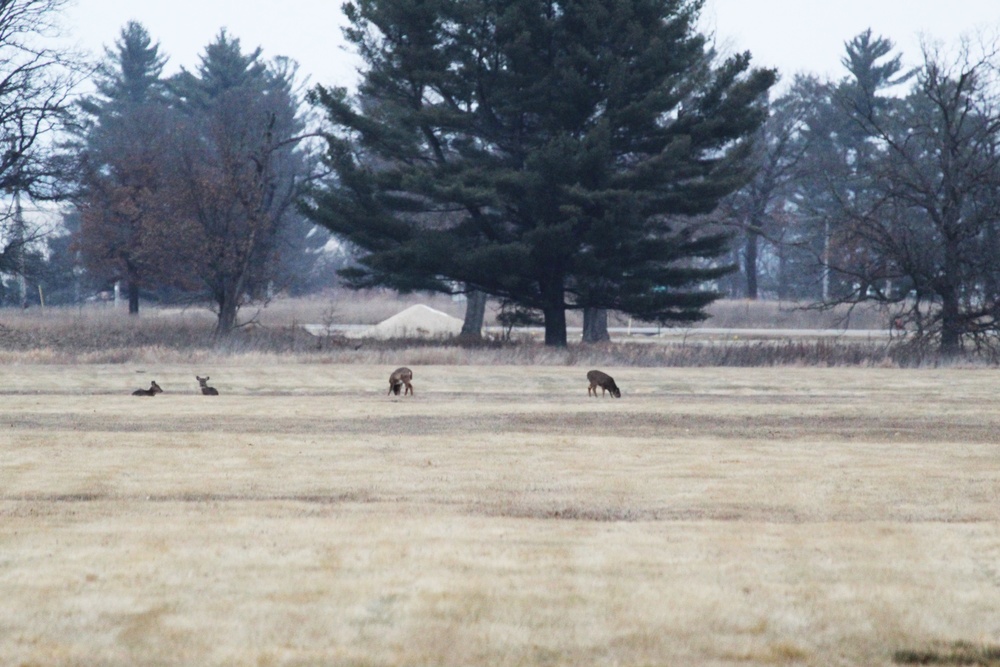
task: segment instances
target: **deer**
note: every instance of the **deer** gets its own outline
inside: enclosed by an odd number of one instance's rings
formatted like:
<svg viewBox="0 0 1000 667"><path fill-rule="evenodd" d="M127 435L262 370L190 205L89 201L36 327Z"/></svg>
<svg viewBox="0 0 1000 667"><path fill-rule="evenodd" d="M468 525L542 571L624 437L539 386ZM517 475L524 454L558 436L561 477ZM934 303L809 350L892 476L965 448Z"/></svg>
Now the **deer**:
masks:
<svg viewBox="0 0 1000 667"><path fill-rule="evenodd" d="M401 387L405 386L404 396L408 394L413 395L413 388L411 382L413 374L409 368L401 367L392 372L389 379L389 394L399 395Z"/></svg>
<svg viewBox="0 0 1000 667"><path fill-rule="evenodd" d="M149 396L151 397L163 392L162 388L154 381L151 381L150 389L138 389L131 393L134 396Z"/></svg>
<svg viewBox="0 0 1000 667"><path fill-rule="evenodd" d="M602 388L602 398L605 394L605 392L610 392L614 398L621 398L621 393L613 378L604 372L597 370L592 370L587 373L587 378L590 383L588 390L588 397L592 393L594 397L597 397L596 387Z"/></svg>
<svg viewBox="0 0 1000 667"><path fill-rule="evenodd" d="M199 383L202 394L208 396L218 396L219 394L218 390L213 387L208 386L207 382L211 378L207 376L203 378L196 375L196 378Z"/></svg>

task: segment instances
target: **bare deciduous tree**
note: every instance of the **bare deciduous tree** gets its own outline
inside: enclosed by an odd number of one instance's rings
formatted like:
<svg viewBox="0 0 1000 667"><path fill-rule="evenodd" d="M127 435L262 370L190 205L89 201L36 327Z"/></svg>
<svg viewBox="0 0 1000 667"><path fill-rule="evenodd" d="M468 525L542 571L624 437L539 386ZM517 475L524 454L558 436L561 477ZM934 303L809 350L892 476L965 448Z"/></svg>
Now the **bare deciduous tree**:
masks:
<svg viewBox="0 0 1000 667"><path fill-rule="evenodd" d="M180 196L190 214L192 246L198 249L191 269L213 304L217 317L216 334L227 335L237 326L237 313L248 301L264 299L275 274L282 231L296 210L294 205L309 174L309 163L297 148L303 138L298 98L293 88L295 71L284 59L269 65L260 60L260 50L244 54L237 39L231 39L223 32L206 50L197 74L183 71L174 84L192 121L192 130L184 148Z"/></svg>
<svg viewBox="0 0 1000 667"><path fill-rule="evenodd" d="M53 48L48 40L57 34L55 19L67 0L0 0L0 192L9 197L10 205L0 206L0 270L9 273L23 272L24 251L41 236L20 214L21 208L13 202L21 195L34 199L51 199L59 195L59 166L53 155L53 141L49 140L65 121L71 92L78 79L78 72L65 54Z"/></svg>
<svg viewBox="0 0 1000 667"><path fill-rule="evenodd" d="M743 280L743 296L749 299L757 299L759 295L760 259L762 242L767 241L777 248L785 239L783 208L791 197L791 186L801 175L800 163L809 146L809 137L802 131L809 111L809 100L799 87L806 88L809 81L801 80L789 92L772 102L768 119L758 132L757 140L754 144L754 158L757 168L754 178L743 188L725 200L721 206L718 215L730 225L735 225L742 247L740 262Z"/></svg>
<svg viewBox="0 0 1000 667"><path fill-rule="evenodd" d="M849 300L873 299L897 306L901 319L925 340L937 340L939 352L946 357L958 355L968 342L987 346L1000 331L1000 268L996 261L1000 231L1000 76L996 46L977 47L966 41L957 56L949 59L936 49L924 46L924 62L909 96L881 109L854 104L847 111L869 136L873 152L868 161L870 186L866 196L841 201L844 220L834 244L853 252L842 252L830 268L850 277L856 287Z"/></svg>

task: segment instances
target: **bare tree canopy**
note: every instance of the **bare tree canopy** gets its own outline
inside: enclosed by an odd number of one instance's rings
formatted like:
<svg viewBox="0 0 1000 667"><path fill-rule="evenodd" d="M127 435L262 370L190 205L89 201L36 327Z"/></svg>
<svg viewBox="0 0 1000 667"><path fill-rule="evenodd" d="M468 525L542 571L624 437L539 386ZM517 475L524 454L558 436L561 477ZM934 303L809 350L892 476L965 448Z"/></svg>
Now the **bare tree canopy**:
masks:
<svg viewBox="0 0 1000 667"><path fill-rule="evenodd" d="M957 55L949 58L933 48L924 48L924 61L907 96L871 103L868 95L845 95L839 100L845 113L866 136L869 152L856 158L865 181L840 201L843 218L831 243L839 250L830 257L831 269L849 278L854 290L843 295L844 300L872 299L898 305L900 322L925 338L938 341L940 353L947 358L959 354L967 344L988 345L1000 331L1000 212L1000 65L994 45L982 50L965 43Z"/></svg>
<svg viewBox="0 0 1000 667"><path fill-rule="evenodd" d="M5 198L0 207L0 271L24 276L29 247L41 237L41 230L25 221L21 204L22 195L32 199L52 199L59 195L58 161L54 157L56 135L65 120L71 92L77 78L67 56L49 45L48 39L56 36L55 18L66 0L0 0L0 148L0 190Z"/></svg>
<svg viewBox="0 0 1000 667"><path fill-rule="evenodd" d="M236 328L238 310L249 301L263 299L278 274L280 252L291 224L299 218L295 203L310 175L311 165L307 155L299 149L305 130L295 83L296 68L284 58L268 63L261 59L260 49L245 53L239 42L222 31L206 48L196 72L183 71L171 82L178 106L190 120L191 133L184 144L178 196L189 216L189 242L196 249L191 266L192 273L214 306L218 318L216 332L224 336Z"/></svg>
<svg viewBox="0 0 1000 667"><path fill-rule="evenodd" d="M0 0L0 142L3 146L0 156L0 189L6 192L21 191L36 197L53 196L54 165L50 159L53 135L64 120L75 78L64 53L46 45L46 40L55 34L54 18L67 0Z"/></svg>

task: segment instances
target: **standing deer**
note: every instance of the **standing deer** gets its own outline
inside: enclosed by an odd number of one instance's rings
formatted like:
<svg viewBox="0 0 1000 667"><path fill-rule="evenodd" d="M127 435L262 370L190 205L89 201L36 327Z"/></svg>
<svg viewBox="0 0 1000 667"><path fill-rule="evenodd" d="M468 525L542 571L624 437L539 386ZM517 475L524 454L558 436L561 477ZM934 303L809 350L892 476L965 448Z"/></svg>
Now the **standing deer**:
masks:
<svg viewBox="0 0 1000 667"><path fill-rule="evenodd" d="M149 389L138 389L131 393L134 396L154 396L159 393L163 392L162 388L154 381L151 381L151 385Z"/></svg>
<svg viewBox="0 0 1000 667"><path fill-rule="evenodd" d="M211 378L207 376L203 378L196 375L196 378L199 383L201 390L202 394L208 396L218 396L219 394L218 390L213 387L208 386L207 382Z"/></svg>
<svg viewBox="0 0 1000 667"><path fill-rule="evenodd" d="M391 374L389 380L389 393L399 396L401 387L405 385L404 396L408 394L413 395L413 388L411 382L413 375L412 371L408 368L404 367L400 367Z"/></svg>
<svg viewBox="0 0 1000 667"><path fill-rule="evenodd" d="M587 378L590 383L588 390L588 397L592 393L595 398L597 395L596 390L599 386L602 390L602 398L609 391L614 398L621 398L621 393L613 378L602 371L596 370L592 370L587 373Z"/></svg>

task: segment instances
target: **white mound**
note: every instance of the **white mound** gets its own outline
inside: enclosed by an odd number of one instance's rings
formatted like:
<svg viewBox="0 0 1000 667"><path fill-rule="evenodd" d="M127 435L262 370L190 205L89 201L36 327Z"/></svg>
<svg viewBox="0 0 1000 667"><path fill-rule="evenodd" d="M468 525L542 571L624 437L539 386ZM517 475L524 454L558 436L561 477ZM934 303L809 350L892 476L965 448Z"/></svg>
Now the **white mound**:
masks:
<svg viewBox="0 0 1000 667"><path fill-rule="evenodd" d="M463 323L462 320L422 304L417 304L406 309L366 330L364 335L376 338L427 337L441 337L460 334Z"/></svg>

